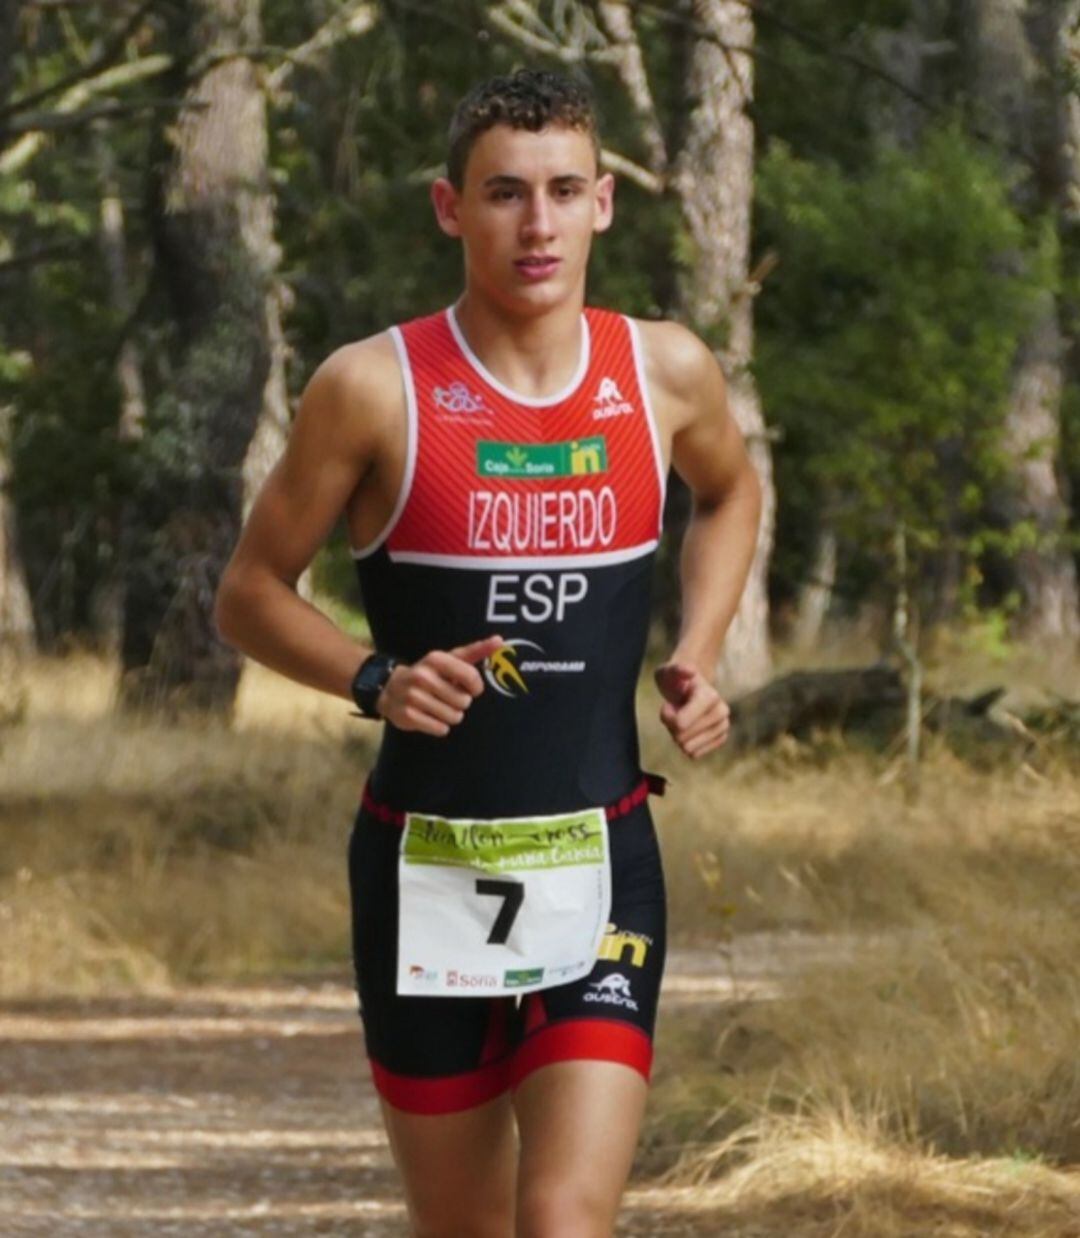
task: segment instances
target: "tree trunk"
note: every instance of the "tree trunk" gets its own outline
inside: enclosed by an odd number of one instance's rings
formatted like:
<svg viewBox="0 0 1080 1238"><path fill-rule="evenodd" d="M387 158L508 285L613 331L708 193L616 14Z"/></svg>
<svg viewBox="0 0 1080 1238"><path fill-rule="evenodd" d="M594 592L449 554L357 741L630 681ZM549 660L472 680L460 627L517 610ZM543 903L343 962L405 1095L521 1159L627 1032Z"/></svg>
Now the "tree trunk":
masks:
<svg viewBox="0 0 1080 1238"><path fill-rule="evenodd" d="M126 229L122 196L115 172L113 153L105 133L99 130L94 136L94 153L101 193L99 241L108 281L109 304L118 322L125 324L125 334L116 362L116 376L121 395L121 411L116 436L123 443L137 443L143 436L146 411L146 403L139 347L126 325L133 307L128 271ZM116 558L96 586L91 604L97 638L104 649L117 653L121 650L123 627L123 583L126 572L121 561L133 515L125 501L117 517Z"/></svg>
<svg viewBox="0 0 1080 1238"><path fill-rule="evenodd" d="M796 648L805 652L817 647L832 598L836 575L837 561L837 539L834 531L826 525L818 534L811 577L802 586L799 593L793 643Z"/></svg>
<svg viewBox="0 0 1080 1238"><path fill-rule="evenodd" d="M263 398L263 410L243 464L244 489L242 518L246 519L257 496L272 469L284 451L289 433L292 417L288 396L286 369L290 351L282 325L282 317L292 304L292 293L284 283L279 282L268 298L268 325L271 354L271 363ZM295 585L298 595L312 601L312 572L307 568L299 577Z"/></svg>
<svg viewBox="0 0 1080 1238"><path fill-rule="evenodd" d="M265 102L256 68L243 52L262 43L259 0L187 0L173 11L187 85L181 116L168 134L172 151L159 188L158 261L175 306L176 340L169 384L149 408L137 495L138 529L129 562L125 593L124 700L128 703L184 703L204 707L231 708L239 675L240 657L217 640L211 616L219 578L238 534L243 512L245 460L258 424L271 367L274 272L279 254L273 239L273 203L268 183Z"/></svg>
<svg viewBox="0 0 1080 1238"><path fill-rule="evenodd" d="M4 669L0 675L0 684L9 690L19 662L34 649L36 643L31 603L16 536L14 510L8 496L10 477L9 433L12 409L0 407L0 662Z"/></svg>
<svg viewBox="0 0 1080 1238"><path fill-rule="evenodd" d="M16 534L14 508L10 498L10 428L14 409L0 405L0 719L19 715L24 694L23 677L24 662L36 645L31 603ZM0 107L7 103L12 76L12 65L15 52L17 5L13 0L0 0ZM3 148L4 126L0 121L0 148Z"/></svg>
<svg viewBox="0 0 1080 1238"><path fill-rule="evenodd" d="M697 0L693 14L701 30L692 47L687 87L690 104L683 147L676 162L674 181L695 253L680 288L684 310L691 324L713 341L728 379L730 404L762 483L764 502L756 553L740 606L727 637L717 676L728 692L747 691L768 679L771 663L768 636L767 574L773 539L775 508L771 453L758 393L749 369L753 349L752 288L749 277L750 223L753 189L754 131L747 109L753 94L753 61L747 51L754 39L752 8L738 0Z"/></svg>
<svg viewBox="0 0 1080 1238"><path fill-rule="evenodd" d="M993 135L1013 158L1023 158L1032 171L1017 185L1016 201L1030 212L1066 205L1076 180L1076 150L1066 142L1072 101L1066 97L1064 82L1067 23L1075 21L1079 5L1058 0L965 0L963 26L972 99L980 129ZM1057 474L1061 448L1061 408L1065 355L1061 339L1058 307L1051 292L1044 292L1016 357L1004 439L1014 464L1006 491L996 502L1010 523L1029 522L1038 533L1038 544L1021 552L1009 567L1022 602L1017 628L1033 640L1075 639L1080 632L1080 606L1074 562L1062 539L1068 522L1068 505Z"/></svg>
<svg viewBox="0 0 1080 1238"><path fill-rule="evenodd" d="M1035 641L1075 640L1080 633L1075 564L1064 540L1068 515L1055 469L1061 433L1060 420L1064 350L1053 293L1041 292L1036 319L1023 341L1018 357L1006 423L1006 449L1013 461L1012 490L1002 500L1009 523L1030 522L1036 531L1036 543L1018 552L1014 565L1023 600L1019 623L1021 635Z"/></svg>

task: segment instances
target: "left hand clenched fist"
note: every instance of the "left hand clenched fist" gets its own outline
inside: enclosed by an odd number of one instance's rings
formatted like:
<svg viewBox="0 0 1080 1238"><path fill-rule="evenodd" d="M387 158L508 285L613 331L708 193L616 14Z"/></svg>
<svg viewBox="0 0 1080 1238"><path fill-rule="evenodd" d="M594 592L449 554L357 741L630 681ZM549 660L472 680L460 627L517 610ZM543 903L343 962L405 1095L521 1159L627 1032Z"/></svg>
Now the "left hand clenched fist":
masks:
<svg viewBox="0 0 1080 1238"><path fill-rule="evenodd" d="M686 663L671 661L660 666L655 673L655 680L665 700L660 712L661 720L683 752L692 759L697 759L718 748L726 741L730 728L730 709L713 684L696 668Z"/></svg>

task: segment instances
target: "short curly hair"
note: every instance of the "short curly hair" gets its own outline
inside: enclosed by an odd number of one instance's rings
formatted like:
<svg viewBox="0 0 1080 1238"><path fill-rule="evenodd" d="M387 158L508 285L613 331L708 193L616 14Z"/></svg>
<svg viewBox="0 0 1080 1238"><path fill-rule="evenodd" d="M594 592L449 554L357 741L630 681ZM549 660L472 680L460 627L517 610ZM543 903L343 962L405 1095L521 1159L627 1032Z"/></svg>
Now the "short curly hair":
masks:
<svg viewBox="0 0 1080 1238"><path fill-rule="evenodd" d="M520 69L510 76L496 76L475 86L457 105L450 124L447 176L457 190L462 188L468 155L480 135L497 124L537 132L553 124L578 129L591 137L599 164L600 146L597 117L591 89L584 80L570 75L541 70Z"/></svg>

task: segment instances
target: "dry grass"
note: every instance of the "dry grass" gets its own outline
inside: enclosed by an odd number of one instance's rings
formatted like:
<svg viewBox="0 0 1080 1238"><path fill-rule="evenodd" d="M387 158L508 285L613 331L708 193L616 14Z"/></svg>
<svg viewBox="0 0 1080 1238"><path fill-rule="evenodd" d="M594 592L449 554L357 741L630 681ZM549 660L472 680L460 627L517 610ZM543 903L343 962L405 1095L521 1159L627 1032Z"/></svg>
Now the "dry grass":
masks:
<svg viewBox="0 0 1080 1238"><path fill-rule="evenodd" d="M348 831L372 751L370 735L349 719L347 705L281 685L257 667L242 687L236 729L205 722L134 721L111 713L115 682L109 667L87 658L35 666L26 720L0 734L0 827L5 841L0 860L0 914L6 947L0 956L0 994L19 995L158 987L176 980L343 963L348 959L348 903L344 858Z"/></svg>
<svg viewBox="0 0 1080 1238"><path fill-rule="evenodd" d="M1043 747L1032 761L975 770L936 744L928 750L917 798L908 795L895 763L853 754L827 735L814 745L784 744L718 771L683 765L659 810L675 934L703 944L751 929L780 932L796 930L850 946L792 976L779 1000L746 1002L704 1015L665 1017L645 1160L655 1169L668 1166L672 1182L694 1185L695 1207L713 1209L717 1234L895 1236L1080 1235L1080 779L1073 753ZM648 731L645 757L670 768L661 735Z"/></svg>
<svg viewBox="0 0 1080 1238"><path fill-rule="evenodd" d="M789 1116L763 1115L687 1163L682 1176L692 1183L682 1189L688 1208L707 1215L711 1231L726 1238L770 1238L781 1235L815 1238L1074 1238L1080 1231L1080 1177L1024 1158L967 1158L936 1155L897 1139L881 1116L848 1106L822 1108Z"/></svg>
<svg viewBox="0 0 1080 1238"><path fill-rule="evenodd" d="M713 944L749 930L772 932L812 934L826 944L821 959L787 981L782 998L662 1014L656 1081L643 1165L664 1170L716 1233L761 1238L1065 1237L1080 1233L1080 776L1066 752L1041 751L1036 761L977 770L931 745L916 800L906 794L895 764L851 752L829 736L812 746L784 745L729 765L696 766L679 758L656 721L658 702L646 683L640 699L645 766L673 776L671 790L654 808L662 832L675 940ZM251 669L242 686L236 727L128 722L110 712L115 680L109 668L85 659L36 667L23 721L0 732L0 928L0 995L157 987L182 979L348 963L348 914L344 850L358 790L373 754L370 737L343 705Z"/></svg>

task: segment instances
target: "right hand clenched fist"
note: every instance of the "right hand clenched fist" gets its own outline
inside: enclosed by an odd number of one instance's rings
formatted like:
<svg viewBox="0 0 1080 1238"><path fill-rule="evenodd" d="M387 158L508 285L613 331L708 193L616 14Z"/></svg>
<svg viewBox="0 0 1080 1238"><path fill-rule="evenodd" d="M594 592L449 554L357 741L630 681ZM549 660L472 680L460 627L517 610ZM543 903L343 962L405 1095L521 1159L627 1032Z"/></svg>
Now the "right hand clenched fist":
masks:
<svg viewBox="0 0 1080 1238"><path fill-rule="evenodd" d="M436 736L447 736L451 727L461 722L469 705L483 690L483 680L476 666L503 644L502 637L495 635L447 651L433 650L414 663L396 666L378 698L376 708L387 721L401 730L417 731Z"/></svg>

